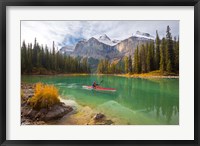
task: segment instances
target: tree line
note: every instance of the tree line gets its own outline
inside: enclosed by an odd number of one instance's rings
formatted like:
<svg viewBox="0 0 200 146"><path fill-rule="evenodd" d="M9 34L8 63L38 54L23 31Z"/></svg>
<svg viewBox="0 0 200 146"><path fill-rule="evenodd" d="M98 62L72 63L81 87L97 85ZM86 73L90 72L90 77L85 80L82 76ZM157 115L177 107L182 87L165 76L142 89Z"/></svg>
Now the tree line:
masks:
<svg viewBox="0 0 200 146"><path fill-rule="evenodd" d="M160 39L157 31L156 30L156 35L155 44L153 40L152 42L145 44L143 44L139 47L137 47L134 53L134 56L133 61L134 59L133 68L133 72L136 73L145 73L156 70L160 70L163 74L163 72L174 73L178 73L179 71L179 40L176 39L176 36L173 40L170 30L170 28L171 27L167 26L166 37L164 37L161 39Z"/></svg>
<svg viewBox="0 0 200 146"><path fill-rule="evenodd" d="M153 39L152 41L145 44L142 44L135 49L134 54L133 56L129 55L124 57L122 62L115 64L116 63L111 63L106 60L101 60L98 65L97 72L98 73L135 73L139 74L142 73L146 73L157 70L160 70L161 73L167 72L168 73L174 73L178 74L179 72L179 40L175 36L172 40L172 35L170 31L170 27L168 26L167 25L166 36L161 39L160 38L157 31L156 32L156 37L155 42Z"/></svg>
<svg viewBox="0 0 200 146"><path fill-rule="evenodd" d="M115 73L118 74L123 73L123 67L124 69L123 64L124 63L117 63L117 64L113 62L113 63L110 62L106 59L101 59L98 64L97 71L97 73L106 74L111 74Z"/></svg>
<svg viewBox="0 0 200 146"><path fill-rule="evenodd" d="M167 26L166 36L161 39L160 38L156 30L156 39L144 44L139 45L135 50L133 56L129 55L123 57L123 59L110 62L109 60L105 59L101 59L98 64L96 73L110 74L117 73L117 74L124 73L147 73L156 70L160 70L161 73L174 73L179 74L179 40L175 36L173 40L172 37L169 26ZM21 47L21 70L22 74L36 73L37 74L45 74L50 72L57 73L90 73L90 66L87 57L84 58L68 56L59 52L55 50L55 45L53 41L52 48L48 48L47 45L44 47L38 43L35 38L34 44L30 43L26 44L24 40Z"/></svg>
<svg viewBox="0 0 200 146"><path fill-rule="evenodd" d="M86 58L75 57L67 56L63 54L58 51L56 53L54 41L51 49L47 47L47 45L44 47L38 43L36 39L35 38L34 44L33 46L31 42L27 45L24 40L21 47L21 70L22 74L27 74L31 73L44 74L52 72L55 73L90 73L90 68L88 63L88 59Z"/></svg>

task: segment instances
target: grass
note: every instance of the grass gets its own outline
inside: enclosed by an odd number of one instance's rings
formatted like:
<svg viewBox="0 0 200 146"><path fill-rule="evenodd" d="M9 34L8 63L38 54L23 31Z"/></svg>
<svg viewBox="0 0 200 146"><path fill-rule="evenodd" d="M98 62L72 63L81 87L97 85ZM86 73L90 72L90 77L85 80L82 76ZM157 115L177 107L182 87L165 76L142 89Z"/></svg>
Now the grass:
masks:
<svg viewBox="0 0 200 146"><path fill-rule="evenodd" d="M46 85L41 83L37 83L35 88L35 92L33 97L28 100L28 102L32 108L36 109L47 108L48 108L60 102L58 91L58 89L53 85Z"/></svg>
<svg viewBox="0 0 200 146"><path fill-rule="evenodd" d="M130 73L121 75L118 76L130 77L141 78L149 78L153 77L166 78L174 77L178 77L179 76L175 73L173 73L161 72L160 70L156 70L148 73L134 74L128 74Z"/></svg>

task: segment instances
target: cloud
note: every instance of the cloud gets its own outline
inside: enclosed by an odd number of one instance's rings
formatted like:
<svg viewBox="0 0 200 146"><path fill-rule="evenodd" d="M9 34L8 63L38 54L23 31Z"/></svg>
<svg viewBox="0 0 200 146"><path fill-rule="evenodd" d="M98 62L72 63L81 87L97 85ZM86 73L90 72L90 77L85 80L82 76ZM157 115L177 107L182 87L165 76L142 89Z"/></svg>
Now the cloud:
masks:
<svg viewBox="0 0 200 146"><path fill-rule="evenodd" d="M103 34L107 34L111 39L117 39L121 40L131 36L133 34L138 30L142 32L145 32L155 36L157 29L160 36L161 37L165 36L166 32L167 25L169 25L171 29L172 36L179 36L179 21L172 21L166 20L168 21L21 21L21 41L25 40L27 43L34 42L34 38L36 38L40 44L46 45L50 47L52 46L52 42L54 41L57 47L65 44L70 45L74 45L78 41L83 38L88 39L92 37L98 37Z"/></svg>

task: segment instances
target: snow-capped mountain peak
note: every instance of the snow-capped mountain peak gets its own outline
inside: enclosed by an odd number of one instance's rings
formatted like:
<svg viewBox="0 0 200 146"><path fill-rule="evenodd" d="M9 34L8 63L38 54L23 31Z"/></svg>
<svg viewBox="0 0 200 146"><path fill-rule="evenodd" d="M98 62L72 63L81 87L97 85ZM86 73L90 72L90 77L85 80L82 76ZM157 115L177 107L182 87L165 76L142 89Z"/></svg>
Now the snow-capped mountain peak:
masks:
<svg viewBox="0 0 200 146"><path fill-rule="evenodd" d="M106 41L111 41L111 39L105 34L101 36L100 35L99 40Z"/></svg>
<svg viewBox="0 0 200 146"><path fill-rule="evenodd" d="M110 46L113 46L120 42L119 40L112 40L105 34L101 36L98 38L98 41Z"/></svg>
<svg viewBox="0 0 200 146"><path fill-rule="evenodd" d="M136 31L136 32L133 36L141 38L152 39L154 40L155 39L154 36L153 36L148 33L140 32L141 31Z"/></svg>
<svg viewBox="0 0 200 146"><path fill-rule="evenodd" d="M75 47L76 46L67 46L67 45L63 47L58 51L64 54L66 52L73 52Z"/></svg>

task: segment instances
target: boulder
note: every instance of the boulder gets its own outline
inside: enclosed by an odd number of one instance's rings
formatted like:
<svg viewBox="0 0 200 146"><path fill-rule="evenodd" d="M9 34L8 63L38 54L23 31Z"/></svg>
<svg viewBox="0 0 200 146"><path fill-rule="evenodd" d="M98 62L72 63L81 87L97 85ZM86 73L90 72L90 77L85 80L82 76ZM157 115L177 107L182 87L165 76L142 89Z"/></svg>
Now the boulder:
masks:
<svg viewBox="0 0 200 146"><path fill-rule="evenodd" d="M104 118L105 116L105 115L101 113L97 113L94 117L94 120L100 120Z"/></svg>
<svg viewBox="0 0 200 146"><path fill-rule="evenodd" d="M47 113L46 116L45 114L43 118L42 116L42 120L47 121L61 118L62 117L67 114L73 110L72 107L68 106L67 107L64 103L60 102L62 103L59 103L53 106L52 107Z"/></svg>
<svg viewBox="0 0 200 146"><path fill-rule="evenodd" d="M63 117L63 116L67 114L73 110L74 109L70 106L65 105L65 103L60 102L48 108L43 108L39 110L35 109L33 109L30 105L28 101L28 99L34 96L35 84L23 83L21 85L22 92L21 99L21 119L22 119L21 123L24 124L42 124L45 122L52 120L56 120Z"/></svg>
<svg viewBox="0 0 200 146"><path fill-rule="evenodd" d="M101 113L97 113L89 122L89 123L86 124L89 125L111 125L115 123L111 120L107 119L105 115Z"/></svg>
<svg viewBox="0 0 200 146"><path fill-rule="evenodd" d="M94 120L101 120L106 116L104 115L105 114L99 113L94 116Z"/></svg>
<svg viewBox="0 0 200 146"><path fill-rule="evenodd" d="M54 105L50 108L49 109L45 108L43 108L39 110L32 109L31 107L22 107L21 112L22 117L24 117L28 118L33 121L45 121L56 120L63 117L63 116L67 114L73 110L72 107L68 106L67 107L64 103L60 102L60 103Z"/></svg>

